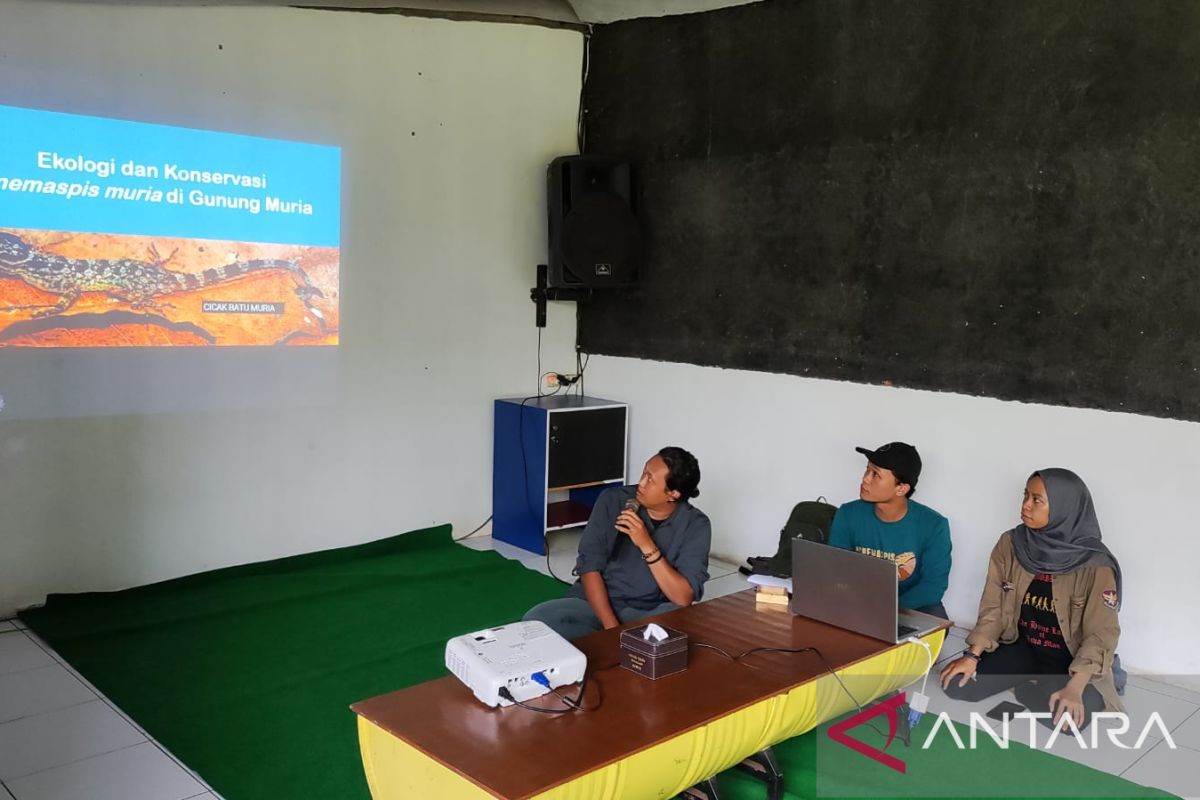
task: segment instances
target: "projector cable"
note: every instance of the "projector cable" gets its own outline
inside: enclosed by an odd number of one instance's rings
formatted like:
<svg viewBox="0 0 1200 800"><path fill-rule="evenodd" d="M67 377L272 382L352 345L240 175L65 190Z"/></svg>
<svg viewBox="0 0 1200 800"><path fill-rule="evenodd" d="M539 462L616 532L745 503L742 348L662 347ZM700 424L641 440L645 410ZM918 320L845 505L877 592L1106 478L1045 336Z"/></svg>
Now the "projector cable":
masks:
<svg viewBox="0 0 1200 800"><path fill-rule="evenodd" d="M585 92L587 85L590 66L590 46L594 28L591 24L587 24L583 44L583 54L581 66L581 77L578 105L576 131L578 152L582 154L586 153L586 128L584 104Z"/></svg>
<svg viewBox="0 0 1200 800"><path fill-rule="evenodd" d="M500 697L516 705L534 712L551 715L559 715L571 713L575 710L574 708L560 709L547 709L529 705L524 702L516 700L508 689L509 688L501 686L498 691Z"/></svg>
<svg viewBox="0 0 1200 800"><path fill-rule="evenodd" d="M562 583L569 586L574 584L572 581L565 580L559 577L553 570L551 564L551 554L550 539L548 535L545 538L546 560L546 568L549 576Z"/></svg>
<svg viewBox="0 0 1200 800"><path fill-rule="evenodd" d="M588 679L588 673L586 669L580 684L580 689L574 699L563 695L556 690L553 690L555 695L565 704L575 710L583 712L588 712L597 710L601 706L603 699L603 694L599 683L595 684L597 697L594 705L589 708L583 705L583 698L586 690Z"/></svg>
<svg viewBox="0 0 1200 800"><path fill-rule="evenodd" d="M452 542L460 542L473 536L485 527L488 523L492 521L493 516L489 514L489 517L482 522L478 527L463 536L456 538L452 538Z"/></svg>
<svg viewBox="0 0 1200 800"><path fill-rule="evenodd" d="M577 695L573 698L564 695L550 687L549 681L542 672L535 673L531 676L531 680L546 688L568 708L562 709L550 709L533 706L515 699L507 687L503 686L497 690L500 697L516 705L534 712L553 715L568 714L577 711L587 712L596 710L601 706L602 696L598 696L596 704L589 708L582 704L583 697L587 687L588 674L585 670Z"/></svg>
<svg viewBox="0 0 1200 800"><path fill-rule="evenodd" d="M577 380L575 386L577 393L581 397L585 395L584 386L584 376L590 356L590 352L583 354L583 349L580 343L582 303L576 303L576 312L575 350L576 360L576 370Z"/></svg>

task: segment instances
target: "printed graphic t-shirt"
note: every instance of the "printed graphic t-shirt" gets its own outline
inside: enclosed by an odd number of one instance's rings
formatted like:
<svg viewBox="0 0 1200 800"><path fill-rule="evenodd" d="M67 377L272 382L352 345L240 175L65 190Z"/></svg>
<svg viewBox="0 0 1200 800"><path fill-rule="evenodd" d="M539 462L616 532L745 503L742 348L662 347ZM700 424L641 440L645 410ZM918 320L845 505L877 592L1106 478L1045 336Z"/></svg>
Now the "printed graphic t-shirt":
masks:
<svg viewBox="0 0 1200 800"><path fill-rule="evenodd" d="M835 514L828 544L892 561L896 564L898 576L899 604L903 607L917 609L940 603L947 588L952 556L951 540L948 520L936 511L915 501L909 501L906 516L894 522L884 522L876 516L873 504L858 500L843 504Z"/></svg>
<svg viewBox="0 0 1200 800"><path fill-rule="evenodd" d="M1067 672L1072 659L1061 631L1053 597L1053 575L1039 574L1034 577L1022 601L1020 617L1018 623L1020 633L1033 650L1040 664L1049 672Z"/></svg>

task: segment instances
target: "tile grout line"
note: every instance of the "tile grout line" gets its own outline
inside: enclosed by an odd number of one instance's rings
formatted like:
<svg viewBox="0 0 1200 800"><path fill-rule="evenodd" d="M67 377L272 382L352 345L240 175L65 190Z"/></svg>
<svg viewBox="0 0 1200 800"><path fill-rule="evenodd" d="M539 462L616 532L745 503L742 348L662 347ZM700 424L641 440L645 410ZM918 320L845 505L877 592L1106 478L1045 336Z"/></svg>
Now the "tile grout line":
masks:
<svg viewBox="0 0 1200 800"><path fill-rule="evenodd" d="M144 737L144 742L138 743L149 743L156 747L162 754L205 787L207 792L212 790L203 778L179 759L131 717L126 714L121 708L101 693L97 692L99 700L130 725L137 732Z"/></svg>
<svg viewBox="0 0 1200 800"><path fill-rule="evenodd" d="M1135 766L1152 751L1167 740L1161 738L1156 740L1155 745L1150 748L1143 753L1128 767L1120 773L1120 777L1124 777L1126 772L1130 770ZM1176 743L1175 749L1183 749L1200 755L1200 750L1186 745Z"/></svg>
<svg viewBox="0 0 1200 800"><path fill-rule="evenodd" d="M60 667L65 666L56 660L49 664L45 664L14 670L7 672L0 672L0 678L13 675L18 675L42 669L47 669L55 666Z"/></svg>
<svg viewBox="0 0 1200 800"><path fill-rule="evenodd" d="M1151 680L1152 683L1157 683L1187 692L1196 696L1197 700L1186 699L1157 689L1148 688L1142 685L1132 683L1128 685L1138 689L1144 691L1182 703L1186 703L1200 707L1200 693L1194 691L1182 686L1177 686L1173 684L1168 684ZM1140 677L1131 673L1130 677Z"/></svg>
<svg viewBox="0 0 1200 800"><path fill-rule="evenodd" d="M32 642L50 656L57 666L63 669L83 686L100 699L105 699L95 686L81 676L66 660L61 657L33 631L26 631L26 638Z"/></svg>
<svg viewBox="0 0 1200 800"><path fill-rule="evenodd" d="M1165 741L1164 739L1158 739L1152 746L1142 753L1127 767L1119 773L1118 777L1124 777L1126 773L1139 763L1143 759Z"/></svg>
<svg viewBox="0 0 1200 800"><path fill-rule="evenodd" d="M144 737L145 741L151 743L164 755L203 786L207 787L206 791L212 791L205 780L157 741L153 736L105 695L96 688L64 660L59 660L55 651L40 639L35 632L29 631L32 636L26 636L34 643L54 659L57 665L63 668L82 685L94 694L96 699L102 702ZM82 703L64 707L68 708ZM30 717L38 715L27 715Z"/></svg>
<svg viewBox="0 0 1200 800"><path fill-rule="evenodd" d="M207 796L215 798L221 797L215 791L209 788L204 791L197 794L189 796L185 798L181 798L181 800L195 800L195 798L203 797Z"/></svg>
<svg viewBox="0 0 1200 800"><path fill-rule="evenodd" d="M52 658L54 665L62 669L93 695L93 699L50 710L24 716L16 719L29 719L47 713L73 708L93 702L102 702L136 732L143 737L143 741L97 755L105 755L145 743L154 741L146 731L129 717L64 660L59 657L57 653L34 632L26 629L23 632L28 640ZM87 759L86 758L67 763L73 764ZM47 770L40 771L28 774L33 775ZM12 722L17 720L8 720L4 723ZM202 781L202 785L208 785Z"/></svg>
<svg viewBox="0 0 1200 800"><path fill-rule="evenodd" d="M148 736L147 741L157 747L161 753L183 770L186 774L194 779L204 788L204 792L211 792L215 793L205 779L175 756L154 738Z"/></svg>
<svg viewBox="0 0 1200 800"><path fill-rule="evenodd" d="M42 715L79 707L80 706L99 701L100 697L95 698L55 708L5 720L0 721L0 725L5 725L14 722L31 719Z"/></svg>
<svg viewBox="0 0 1200 800"><path fill-rule="evenodd" d="M38 770L10 779L10 781L18 781L77 764L87 761L107 756L149 743L142 741L120 747L114 749L103 753L99 753L62 764Z"/></svg>
<svg viewBox="0 0 1200 800"><path fill-rule="evenodd" d="M1195 710L1190 714L1176 726L1168 731L1172 733L1176 731L1193 718L1200 714L1200 706L1198 706L1196 710Z"/></svg>
<svg viewBox="0 0 1200 800"><path fill-rule="evenodd" d="M29 641L33 643L41 649L57 663L62 664L62 660L57 656L56 652L49 648L48 643L44 643L40 636L28 629L20 630Z"/></svg>

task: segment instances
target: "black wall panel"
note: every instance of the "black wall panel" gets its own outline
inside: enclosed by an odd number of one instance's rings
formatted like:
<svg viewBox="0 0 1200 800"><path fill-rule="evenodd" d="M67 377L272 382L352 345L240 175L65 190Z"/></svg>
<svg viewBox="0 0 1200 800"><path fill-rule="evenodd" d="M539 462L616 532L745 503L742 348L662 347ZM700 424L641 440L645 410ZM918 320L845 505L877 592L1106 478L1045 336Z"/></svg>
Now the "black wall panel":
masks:
<svg viewBox="0 0 1200 800"><path fill-rule="evenodd" d="M1200 2L1154 2L921 0L771 1L704 14L616 23L596 29L585 96L588 152L634 157L639 169L646 255L639 288L602 294L583 308L581 343L591 352L899 385L1200 420Z"/></svg>

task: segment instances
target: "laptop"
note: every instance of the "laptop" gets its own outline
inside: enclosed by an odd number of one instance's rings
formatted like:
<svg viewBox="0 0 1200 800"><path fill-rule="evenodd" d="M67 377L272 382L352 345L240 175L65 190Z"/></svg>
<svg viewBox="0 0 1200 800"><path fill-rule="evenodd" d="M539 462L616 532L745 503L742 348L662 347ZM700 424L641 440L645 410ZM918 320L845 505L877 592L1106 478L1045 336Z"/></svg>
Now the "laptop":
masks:
<svg viewBox="0 0 1200 800"><path fill-rule="evenodd" d="M893 561L797 538L793 541L792 556L793 571L792 578L793 592L789 607L792 613L892 643L898 643L912 636L919 637L951 624L948 620L916 611L898 609L898 571Z"/></svg>

